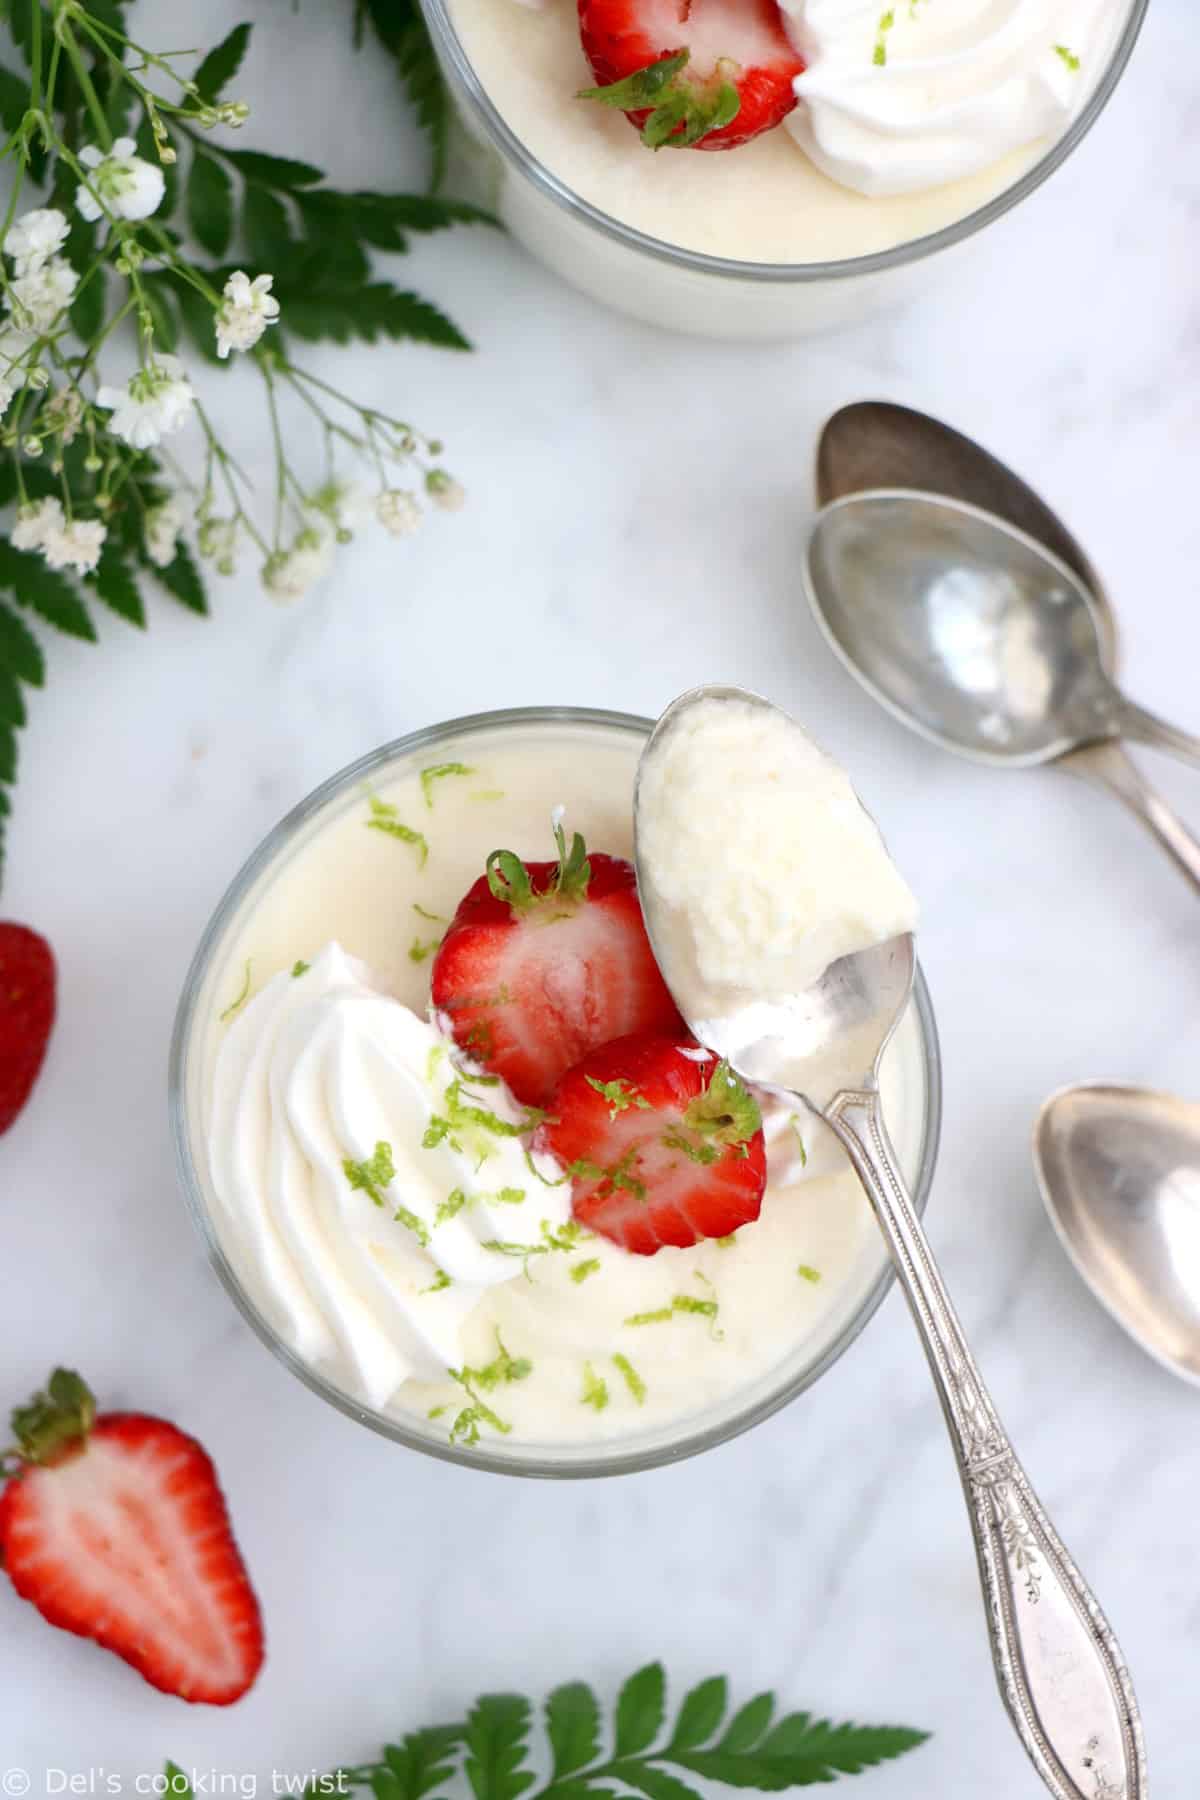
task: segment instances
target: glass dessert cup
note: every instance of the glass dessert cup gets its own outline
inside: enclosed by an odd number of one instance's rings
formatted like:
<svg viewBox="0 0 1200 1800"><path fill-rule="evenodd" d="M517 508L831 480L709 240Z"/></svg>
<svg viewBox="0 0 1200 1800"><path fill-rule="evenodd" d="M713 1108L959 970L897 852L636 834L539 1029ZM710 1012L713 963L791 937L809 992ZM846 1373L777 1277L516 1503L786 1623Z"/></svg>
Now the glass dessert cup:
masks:
<svg viewBox="0 0 1200 1800"><path fill-rule="evenodd" d="M179 1170L189 1208L213 1265L238 1308L263 1341L305 1384L344 1413L394 1441L440 1458L495 1472L547 1477L608 1475L647 1469L713 1447L759 1422L799 1395L831 1367L865 1327L893 1281L887 1252L871 1220L814 1329L768 1369L695 1411L610 1438L560 1442L492 1437L470 1446L449 1442L444 1428L413 1412L375 1410L297 1354L266 1317L223 1244L204 1143L204 1096L220 1009L243 981L243 934L279 877L329 827L362 805L364 793L403 772L508 745L550 751L567 735L582 749L628 754L630 778L652 722L635 716L576 708L527 708L476 715L419 730L378 749L329 779L289 814L250 857L222 899L199 945L180 1001L170 1054L169 1103ZM932 1179L940 1126L941 1080L936 1030L928 994L919 969L914 998L897 1035L895 1054L903 1074L904 1114L897 1133L916 1204L923 1210Z"/></svg>
<svg viewBox="0 0 1200 1800"><path fill-rule="evenodd" d="M745 261L686 248L638 230L588 200L536 158L490 98L451 19L449 0L421 0L422 10L453 99L479 196L534 257L595 300L664 329L720 338L765 341L801 337L850 325L907 301L952 257L962 259L988 226L1029 196L1067 159L1093 125L1117 86L1138 36L1150 0L1131 0L1107 65L1069 128L983 205L972 205L945 227L873 253L834 260L797 263ZM494 0L518 8L518 0Z"/></svg>

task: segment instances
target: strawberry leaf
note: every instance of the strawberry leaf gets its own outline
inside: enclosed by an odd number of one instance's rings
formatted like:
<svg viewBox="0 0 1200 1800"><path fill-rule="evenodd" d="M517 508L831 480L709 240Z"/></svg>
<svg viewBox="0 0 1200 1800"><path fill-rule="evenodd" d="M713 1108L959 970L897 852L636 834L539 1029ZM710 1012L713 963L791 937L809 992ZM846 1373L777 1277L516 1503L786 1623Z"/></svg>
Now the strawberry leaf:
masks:
<svg viewBox="0 0 1200 1800"><path fill-rule="evenodd" d="M27 716L19 680L10 670L0 666L0 726L21 728L25 723Z"/></svg>
<svg viewBox="0 0 1200 1800"><path fill-rule="evenodd" d="M616 1713L614 1754L618 1760L634 1755L648 1748L662 1726L665 1706L665 1676L662 1664L655 1662L636 1672L624 1685L618 1698Z"/></svg>
<svg viewBox="0 0 1200 1800"><path fill-rule="evenodd" d="M45 667L42 652L36 640L20 618L0 603L0 667L6 667L21 680L29 685L40 687L44 684Z"/></svg>
<svg viewBox="0 0 1200 1800"><path fill-rule="evenodd" d="M292 235L288 213L283 202L276 193L264 187L249 185L246 189L241 216L241 232L250 258L256 265L278 271L285 266L292 249Z"/></svg>
<svg viewBox="0 0 1200 1800"><path fill-rule="evenodd" d="M531 1720L531 1704L524 1697L510 1694L484 1695L477 1701L468 1718L466 1737L467 1752L466 1771L475 1800L517 1800L534 1782L535 1774L523 1766Z"/></svg>
<svg viewBox="0 0 1200 1800"><path fill-rule="evenodd" d="M599 1752L600 1714L596 1695L583 1682L572 1682L554 1689L546 1702L546 1728L553 1756L553 1778L556 1784L564 1777L574 1773L595 1759Z"/></svg>
<svg viewBox="0 0 1200 1800"><path fill-rule="evenodd" d="M233 28L223 41L207 54L196 71L193 80L203 100L216 101L236 74L246 53L251 33L251 24L243 23Z"/></svg>

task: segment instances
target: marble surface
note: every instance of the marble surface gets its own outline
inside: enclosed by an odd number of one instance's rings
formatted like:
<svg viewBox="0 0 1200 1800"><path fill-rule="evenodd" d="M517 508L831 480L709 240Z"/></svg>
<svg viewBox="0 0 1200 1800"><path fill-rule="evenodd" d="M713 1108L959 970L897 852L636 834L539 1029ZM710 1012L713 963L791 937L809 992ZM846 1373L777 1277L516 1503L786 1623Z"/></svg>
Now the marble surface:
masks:
<svg viewBox="0 0 1200 1800"><path fill-rule="evenodd" d="M47 1768L133 1778L174 1758L270 1793L270 1775L373 1753L385 1735L453 1713L483 1686L544 1687L576 1670L605 1686L654 1653L683 1679L726 1668L745 1693L764 1685L819 1711L920 1724L936 1734L920 1755L862 1779L863 1796L1030 1797L1039 1792L994 1693L962 1500L918 1346L898 1296L816 1391L748 1436L689 1464L608 1484L539 1485L461 1472L395 1449L320 1404L252 1339L204 1262L178 1194L165 1117L165 1058L175 999L201 927L235 867L282 812L326 774L384 739L444 715L511 703L572 701L655 713L677 690L709 676L753 684L800 713L853 771L925 905L921 948L943 1035L946 1125L929 1226L986 1374L1041 1492L1120 1632L1141 1694L1156 1795L1181 1800L1195 1791L1194 1673L1200 1644L1197 1399L1124 1339L1064 1263L1036 1197L1027 1143L1037 1105L1058 1084L1100 1075L1196 1093L1200 1024L1196 896L1114 805L1062 774L1001 775L954 762L893 726L834 666L802 604L798 572L816 430L836 405L869 395L916 403L983 437L1063 509L1121 605L1128 686L1170 718L1197 725L1196 388L1200 339L1194 248L1200 193L1192 0L1156 0L1123 88L1072 162L992 235L991 251L909 312L816 344L750 349L674 339L600 311L496 236L466 232L423 245L401 273L453 309L480 349L460 359L408 348L317 352L312 365L442 433L472 504L404 546L363 536L322 591L287 611L266 601L250 568L220 588L208 623L158 604L145 640L106 618L101 649L55 642L52 677L27 730L3 910L48 932L62 961L62 1017L36 1101L1 1146L3 1395L22 1397L59 1358L81 1366L106 1402L162 1411L196 1432L215 1455L265 1608L271 1656L256 1691L229 1713L185 1707L146 1688L117 1661L46 1627L0 1584L0 1761L58 1792ZM241 87L256 109L246 140L314 157L346 183L404 183L419 161L386 70L348 48L348 10L267 3ZM258 394L243 371L218 402L268 476ZM1200 821L1198 776L1159 762L1163 788ZM194 9L159 0L179 42L197 37ZM205 39L244 9L208 0Z"/></svg>

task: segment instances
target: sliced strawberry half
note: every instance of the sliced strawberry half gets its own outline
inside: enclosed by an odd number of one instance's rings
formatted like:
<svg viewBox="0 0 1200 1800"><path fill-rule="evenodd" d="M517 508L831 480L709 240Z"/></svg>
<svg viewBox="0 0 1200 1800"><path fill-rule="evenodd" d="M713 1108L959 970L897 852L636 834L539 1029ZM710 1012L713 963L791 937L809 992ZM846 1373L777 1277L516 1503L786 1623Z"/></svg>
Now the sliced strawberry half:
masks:
<svg viewBox="0 0 1200 1800"><path fill-rule="evenodd" d="M579 833L568 850L562 828L557 826L558 862L524 863L510 851L492 852L485 873L462 899L432 967L432 1003L448 1020L455 1041L477 1062L501 1078L525 1105L541 1106L564 1071L598 1045L636 1031L674 1032L683 1026L649 946L631 863L602 853L589 856Z"/></svg>
<svg viewBox="0 0 1200 1800"><path fill-rule="evenodd" d="M0 922L0 1134L8 1130L22 1111L42 1066L55 1016L56 976L54 955L45 939L27 927L11 922Z"/></svg>
<svg viewBox="0 0 1200 1800"><path fill-rule="evenodd" d="M260 1611L236 1544L212 1462L199 1444L166 1421L140 1414L113 1413L96 1417L93 1396L78 1376L61 1368L52 1375L47 1391L13 1413L16 1467L0 1496L0 1558L18 1594L32 1603L50 1623L95 1641L130 1663L152 1685L188 1701L227 1705L248 1691L264 1660Z"/></svg>
<svg viewBox="0 0 1200 1800"><path fill-rule="evenodd" d="M622 109L651 148L734 149L778 125L797 103L793 83L806 66L787 36L776 0L579 0L580 38L598 85L577 96Z"/></svg>
<svg viewBox="0 0 1200 1800"><path fill-rule="evenodd" d="M758 1217L766 1181L766 1155L758 1103L724 1061L697 1059L697 1048L689 1038L637 1035L610 1043L590 1053L562 1077L548 1103L551 1116L538 1127L534 1148L553 1154L572 1176L572 1211L579 1221L636 1254L650 1255L667 1245L688 1247L705 1238L722 1238Z"/></svg>

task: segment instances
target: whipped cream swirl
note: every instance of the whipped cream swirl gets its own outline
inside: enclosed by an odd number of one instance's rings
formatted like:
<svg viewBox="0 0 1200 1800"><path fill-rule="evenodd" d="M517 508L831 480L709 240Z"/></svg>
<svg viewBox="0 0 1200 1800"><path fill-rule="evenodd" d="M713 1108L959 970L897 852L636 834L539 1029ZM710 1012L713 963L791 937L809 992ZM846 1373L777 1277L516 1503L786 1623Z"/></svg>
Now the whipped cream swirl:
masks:
<svg viewBox="0 0 1200 1800"><path fill-rule="evenodd" d="M781 0L789 34L808 66L794 82L799 104L784 123L807 154L832 180L870 197L926 190L977 173L1013 151L1063 131L1101 75L1128 9L1126 0L802 0Z"/></svg>
<svg viewBox="0 0 1200 1800"><path fill-rule="evenodd" d="M549 1187L531 1170L518 1134L523 1114L502 1084L476 1086L455 1067L443 1034L386 993L367 967L330 942L301 973L275 975L232 1021L215 1064L208 1120L208 1152L222 1242L259 1307L296 1353L374 1407L385 1406L406 1379L437 1380L462 1363L460 1328L487 1289L523 1274L522 1246L540 1247L569 1221L569 1185ZM546 1177L560 1173L548 1160Z"/></svg>

